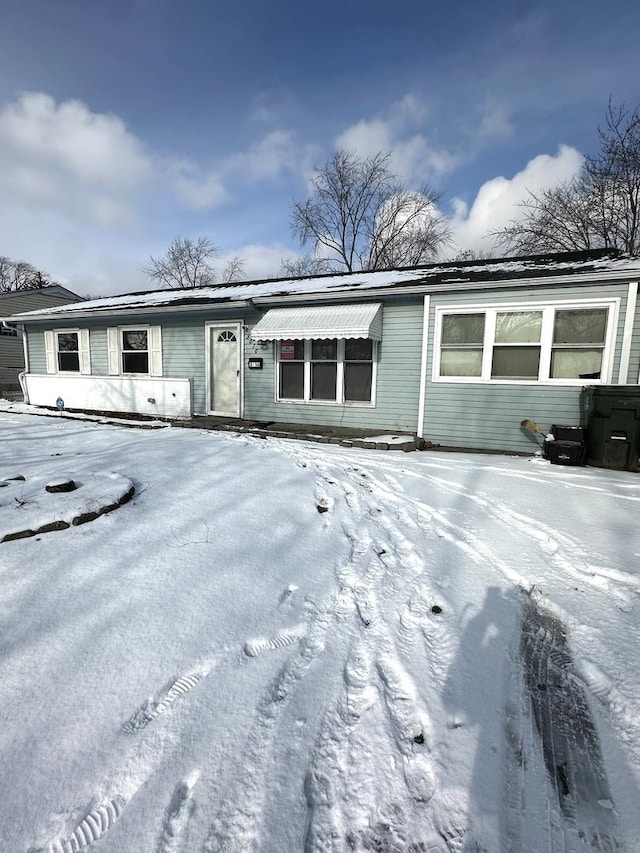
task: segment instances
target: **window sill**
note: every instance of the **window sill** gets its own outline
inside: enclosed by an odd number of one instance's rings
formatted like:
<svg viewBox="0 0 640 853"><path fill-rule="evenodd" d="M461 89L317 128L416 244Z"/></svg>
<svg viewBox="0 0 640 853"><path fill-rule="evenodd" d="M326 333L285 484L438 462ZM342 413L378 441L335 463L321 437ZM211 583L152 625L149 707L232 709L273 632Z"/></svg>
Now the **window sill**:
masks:
<svg viewBox="0 0 640 853"><path fill-rule="evenodd" d="M311 400L276 398L276 404L294 404L306 406L320 406L324 407L351 408L375 408L375 403L369 401L357 402L355 401L343 402L324 400Z"/></svg>
<svg viewBox="0 0 640 853"><path fill-rule="evenodd" d="M535 379L530 380L520 379L484 379L477 377L432 377L432 384L461 384L494 385L500 386L509 385L534 386L543 386L550 387L559 386L582 387L586 385L612 384L604 379L545 379L541 380Z"/></svg>

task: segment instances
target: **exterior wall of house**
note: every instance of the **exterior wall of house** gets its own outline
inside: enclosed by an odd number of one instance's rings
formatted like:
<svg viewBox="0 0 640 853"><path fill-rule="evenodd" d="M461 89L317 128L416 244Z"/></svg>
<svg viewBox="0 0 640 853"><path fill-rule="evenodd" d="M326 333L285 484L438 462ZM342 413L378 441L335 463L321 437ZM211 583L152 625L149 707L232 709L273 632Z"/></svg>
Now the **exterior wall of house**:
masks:
<svg viewBox="0 0 640 853"><path fill-rule="evenodd" d="M91 373L95 377L108 377L107 346L107 326L145 324L161 325L162 331L163 377L169 379L190 378L193 414L206 414L209 410L207 392L206 322L240 322L244 324L243 348L244 418L251 419L401 431L415 431L417 427L417 406L420 370L420 345L422 330L422 300L415 298L383 306L383 338L378 348L376 394L376 405L339 405L335 404L276 402L275 343L259 344L250 340L250 330L261 316L258 312L202 311L168 314L129 316L112 321L79 319L72 321L35 322L29 325L27 338L31 374L41 374L51 386L51 378L46 376L46 360L44 333L46 329L87 328L90 334ZM263 359L263 370L249 370L248 359L257 356ZM80 383L80 377L67 377L64 382L73 389L73 382ZM77 399L74 393L68 399Z"/></svg>
<svg viewBox="0 0 640 853"><path fill-rule="evenodd" d="M378 346L376 396L376 405L346 405L319 403L276 402L275 353L276 347L272 342L265 346L247 341L245 348L245 364L250 355L264 358L264 368L260 371L245 370L245 417L285 422L396 431L415 431L417 427L417 416L420 370L420 345L422 333L422 300L415 299L383 304L382 339Z"/></svg>
<svg viewBox="0 0 640 853"><path fill-rule="evenodd" d="M51 375L46 376L45 329L85 328L90 330L91 373L95 377L108 377L107 327L122 325L159 325L162 329L162 379L190 381L191 412L204 415L210 410L207 398L207 322L243 323L243 418L250 419L363 428L375 431L416 431L418 427L423 309L422 297L400 297L384 301L382 340L378 348L375 406L312 403L276 402L276 345L272 342L262 344L251 341L250 330L260 317L261 313L197 307L190 311L73 321L34 321L29 325L27 338L31 373L41 375L51 383ZM583 386L545 383L433 381L436 308L451 307L574 302L582 300L619 300L613 353L611 382L617 383L619 379L629 286L625 283L554 286L487 290L462 289L452 293L432 293L430 299L423 437L444 446L533 453L540 445L537 439L519 426L523 419L535 420L546 431L552 423L586 424ZM629 352L628 383L637 383L640 370L640 297L639 293ZM129 379L129 383L145 393L131 399L161 396L142 388L147 377ZM262 370L249 369L248 360L253 357L263 358ZM181 385L181 407L187 398ZM153 414L153 409L144 404L144 413ZM112 378L104 387L116 386Z"/></svg>
<svg viewBox="0 0 640 853"><path fill-rule="evenodd" d="M424 414L424 438L444 446L532 453L541 446L540 441L520 426L522 419L534 420L546 432L552 424L586 425L587 415L582 387L573 385L473 382L433 381L436 331L436 308L444 306L460 306L476 305L576 301L584 299L607 299L618 297L620 301L614 347L612 383L618 383L623 333L629 286L625 283L554 287L539 286L520 290L462 291L431 296L428 330L429 344ZM640 330L636 329L630 362L629 380L635 383L640 355Z"/></svg>

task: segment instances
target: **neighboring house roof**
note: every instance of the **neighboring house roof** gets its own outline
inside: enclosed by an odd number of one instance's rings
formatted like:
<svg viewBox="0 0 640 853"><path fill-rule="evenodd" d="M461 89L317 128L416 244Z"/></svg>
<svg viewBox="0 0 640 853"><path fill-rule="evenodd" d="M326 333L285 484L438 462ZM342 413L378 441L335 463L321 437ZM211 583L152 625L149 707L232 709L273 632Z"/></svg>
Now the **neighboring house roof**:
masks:
<svg viewBox="0 0 640 853"><path fill-rule="evenodd" d="M636 269L640 275L640 260L611 250L592 251L424 265L417 267L368 272L340 273L311 277L273 279L225 284L202 288L171 290L155 290L108 297L21 314L13 319L26 320L52 317L65 318L174 310L192 310L200 306L214 305L232 308L255 304L262 305L286 302L337 300L345 297L392 294L401 295L498 287L525 287L545 280L545 284L568 283L582 284L628 277Z"/></svg>
<svg viewBox="0 0 640 853"><path fill-rule="evenodd" d="M0 319L9 319L14 315L32 311L46 310L64 304L73 303L83 300L80 296L60 285L52 285L40 288L0 292Z"/></svg>

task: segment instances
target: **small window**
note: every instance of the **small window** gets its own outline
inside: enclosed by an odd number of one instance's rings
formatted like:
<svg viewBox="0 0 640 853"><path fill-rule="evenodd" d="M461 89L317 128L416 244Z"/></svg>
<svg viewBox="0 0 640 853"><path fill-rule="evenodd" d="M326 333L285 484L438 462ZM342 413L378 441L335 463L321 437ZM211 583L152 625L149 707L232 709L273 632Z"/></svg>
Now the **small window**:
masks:
<svg viewBox="0 0 640 853"><path fill-rule="evenodd" d="M607 320L607 309L586 310L573 309L571 310L557 310L555 316L551 362L551 377L556 378L578 378L591 379L600 378L605 341Z"/></svg>
<svg viewBox="0 0 640 853"><path fill-rule="evenodd" d="M121 331L121 336L122 372L126 374L145 374L149 373L148 333L146 329L129 329Z"/></svg>
<svg viewBox="0 0 640 853"><path fill-rule="evenodd" d="M337 339L332 339L311 341L311 400L336 400L337 376Z"/></svg>
<svg viewBox="0 0 640 853"><path fill-rule="evenodd" d="M6 325L0 322L0 336L7 337L18 337L18 331L17 327L9 324Z"/></svg>
<svg viewBox="0 0 640 853"><path fill-rule="evenodd" d="M223 330L225 331L220 332L217 339L217 343L232 342L236 342L236 335L232 332L228 330Z"/></svg>
<svg viewBox="0 0 640 853"><path fill-rule="evenodd" d="M466 313L464 314L444 314L442 320L442 331L440 372L442 376L481 376L485 320L485 313Z"/></svg>
<svg viewBox="0 0 640 853"><path fill-rule="evenodd" d="M373 341L369 339L345 340L344 349L344 400L352 402L371 402L373 367Z"/></svg>
<svg viewBox="0 0 640 853"><path fill-rule="evenodd" d="M492 378L509 379L537 379L539 374L540 356L540 345L542 325L542 311L515 312L500 312L496 313L495 340L492 358Z"/></svg>
<svg viewBox="0 0 640 853"><path fill-rule="evenodd" d="M80 372L79 344L78 332L59 332L56 334L57 350L57 367L59 372Z"/></svg>
<svg viewBox="0 0 640 853"><path fill-rule="evenodd" d="M303 340L282 340L279 346L280 369L279 380L279 397L283 399L304 399L304 375L305 345Z"/></svg>

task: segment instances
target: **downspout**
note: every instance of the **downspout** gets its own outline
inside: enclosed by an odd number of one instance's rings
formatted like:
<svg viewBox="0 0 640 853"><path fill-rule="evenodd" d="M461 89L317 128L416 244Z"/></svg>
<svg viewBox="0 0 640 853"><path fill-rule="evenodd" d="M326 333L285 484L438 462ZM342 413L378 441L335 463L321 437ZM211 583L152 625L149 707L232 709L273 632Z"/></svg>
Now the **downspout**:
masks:
<svg viewBox="0 0 640 853"><path fill-rule="evenodd" d="M424 413L426 393L427 368L428 346L428 332L430 308L430 295L424 295L423 318L422 342L421 355L421 363L419 393L418 408L417 438L424 438Z"/></svg>
<svg viewBox="0 0 640 853"><path fill-rule="evenodd" d="M27 334L24 325L21 325L23 349L24 355L25 370L18 375L18 378L23 395L23 399L26 404L29 404L29 397L26 376L29 372L29 356L27 344Z"/></svg>
<svg viewBox="0 0 640 853"><path fill-rule="evenodd" d="M628 374L633 331L635 318L638 290L638 281L629 282L625 318L622 340L621 354L618 379L618 384L628 384Z"/></svg>

